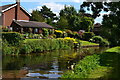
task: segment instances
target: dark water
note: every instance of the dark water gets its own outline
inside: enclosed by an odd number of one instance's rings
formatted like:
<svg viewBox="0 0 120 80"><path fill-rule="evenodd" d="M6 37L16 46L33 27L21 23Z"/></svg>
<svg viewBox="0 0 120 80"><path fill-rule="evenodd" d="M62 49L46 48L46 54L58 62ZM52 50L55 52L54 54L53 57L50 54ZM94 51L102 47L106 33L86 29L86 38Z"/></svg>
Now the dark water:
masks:
<svg viewBox="0 0 120 80"><path fill-rule="evenodd" d="M29 79L30 80L29 78L32 78L32 80L41 79L56 78L60 78L63 73L68 70L71 69L71 65L75 64L76 63L80 60L84 58L84 56L91 55L95 53L98 54L99 52L99 54L106 50L108 48L83 48L85 49L73 50L60 50L49 52L36 54L36 53L26 55L12 56L9 55L3 56L3 63L2 67L3 71L3 78L20 78L19 80Z"/></svg>

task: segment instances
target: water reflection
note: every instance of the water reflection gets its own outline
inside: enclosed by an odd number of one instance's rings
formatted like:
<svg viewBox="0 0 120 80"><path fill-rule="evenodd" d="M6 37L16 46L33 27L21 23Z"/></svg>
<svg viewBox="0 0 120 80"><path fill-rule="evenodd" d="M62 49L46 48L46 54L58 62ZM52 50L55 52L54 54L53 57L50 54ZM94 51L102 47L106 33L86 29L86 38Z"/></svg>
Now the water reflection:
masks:
<svg viewBox="0 0 120 80"><path fill-rule="evenodd" d="M66 70L71 69L71 65L75 64L77 62L85 56L90 55L95 53L99 53L107 49L103 48L104 49L99 48L83 48L85 49L73 50L58 50L50 52L43 53L37 54L22 55L16 56L3 56L3 78L23 78L20 80L23 80L25 78L34 78L34 80L35 80L35 78L47 79L48 78L57 78L61 77L61 76Z"/></svg>

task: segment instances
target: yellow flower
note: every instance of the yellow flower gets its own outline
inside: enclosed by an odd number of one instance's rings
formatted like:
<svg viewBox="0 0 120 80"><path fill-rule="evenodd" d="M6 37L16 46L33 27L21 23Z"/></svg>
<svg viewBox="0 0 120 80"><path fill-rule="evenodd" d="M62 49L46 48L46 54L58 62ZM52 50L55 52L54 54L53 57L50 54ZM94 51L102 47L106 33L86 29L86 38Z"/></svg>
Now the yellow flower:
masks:
<svg viewBox="0 0 120 80"><path fill-rule="evenodd" d="M74 38L66 37L64 39L75 41L76 41Z"/></svg>
<svg viewBox="0 0 120 80"><path fill-rule="evenodd" d="M74 43L79 43L75 41Z"/></svg>
<svg viewBox="0 0 120 80"><path fill-rule="evenodd" d="M60 30L55 30L55 32L62 33L64 33Z"/></svg>

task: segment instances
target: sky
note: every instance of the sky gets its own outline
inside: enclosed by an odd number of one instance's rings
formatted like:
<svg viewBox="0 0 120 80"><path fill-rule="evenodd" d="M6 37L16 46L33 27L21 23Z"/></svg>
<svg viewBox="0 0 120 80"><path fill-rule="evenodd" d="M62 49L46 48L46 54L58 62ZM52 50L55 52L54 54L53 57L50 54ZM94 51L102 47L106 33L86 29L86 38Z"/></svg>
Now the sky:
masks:
<svg viewBox="0 0 120 80"><path fill-rule="evenodd" d="M23 6L27 11L31 13L33 11L31 10L36 10L36 9L40 10L41 8L41 6L45 5L49 8L57 15L59 15L59 11L64 8L65 5L70 6L70 5L76 7L74 8L78 11L80 8L80 6L83 2L84 1L86 0L20 0L21 4L21 6ZM3 0L1 1L0 2L0 6L4 5L11 4L15 3L16 0ZM95 19L95 23L101 23L102 21L102 15L106 13L102 12L100 13L103 14L99 17ZM92 11L88 12L88 13L92 13L90 12Z"/></svg>

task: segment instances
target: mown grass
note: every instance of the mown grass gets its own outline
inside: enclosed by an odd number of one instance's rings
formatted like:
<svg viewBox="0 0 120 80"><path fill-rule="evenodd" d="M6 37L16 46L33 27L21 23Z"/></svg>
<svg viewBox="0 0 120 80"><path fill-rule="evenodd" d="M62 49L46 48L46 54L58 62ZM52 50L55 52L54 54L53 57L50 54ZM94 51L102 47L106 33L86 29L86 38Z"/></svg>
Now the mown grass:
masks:
<svg viewBox="0 0 120 80"><path fill-rule="evenodd" d="M96 45L100 45L98 44L86 41L80 40L81 44L81 46L85 46Z"/></svg>
<svg viewBox="0 0 120 80"><path fill-rule="evenodd" d="M113 47L115 48L111 48L107 50L102 54L89 56L86 57L82 60L76 65L75 64L75 69L72 71L70 71L66 73L61 77L66 78L85 78L100 79L104 79L102 80L109 79L119 79L120 75L120 53L119 55L120 51L120 47ZM73 73L70 73L71 72Z"/></svg>

